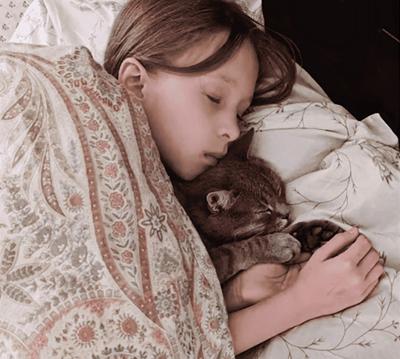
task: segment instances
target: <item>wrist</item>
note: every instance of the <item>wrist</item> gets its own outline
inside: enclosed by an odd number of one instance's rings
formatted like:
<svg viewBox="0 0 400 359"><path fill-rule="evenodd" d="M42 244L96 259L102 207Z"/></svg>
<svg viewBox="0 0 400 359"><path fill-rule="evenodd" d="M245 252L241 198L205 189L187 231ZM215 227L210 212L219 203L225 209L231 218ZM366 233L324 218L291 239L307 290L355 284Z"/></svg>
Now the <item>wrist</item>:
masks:
<svg viewBox="0 0 400 359"><path fill-rule="evenodd" d="M229 314L229 327L233 340L235 349L235 353L240 353L258 344L305 322L313 318L313 316L303 302L299 304L296 291L292 286L274 295L264 299L253 305L241 310Z"/></svg>
<svg viewBox="0 0 400 359"><path fill-rule="evenodd" d="M318 317L319 315L317 311L317 306L314 302L311 297L312 297L307 289L303 287L301 283L295 283L284 290L287 296L296 299L294 304L298 310L298 314L302 319L302 321L306 321Z"/></svg>

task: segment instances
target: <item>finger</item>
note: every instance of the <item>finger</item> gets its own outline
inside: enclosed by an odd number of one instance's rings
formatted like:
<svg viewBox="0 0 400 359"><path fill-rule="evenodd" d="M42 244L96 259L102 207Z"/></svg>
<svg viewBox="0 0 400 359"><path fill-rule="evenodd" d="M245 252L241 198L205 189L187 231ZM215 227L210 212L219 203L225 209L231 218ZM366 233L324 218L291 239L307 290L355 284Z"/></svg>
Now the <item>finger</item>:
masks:
<svg viewBox="0 0 400 359"><path fill-rule="evenodd" d="M360 262L359 261L358 267L360 271L364 277L365 278L368 274L375 266L379 261L379 254L372 247L369 251Z"/></svg>
<svg viewBox="0 0 400 359"><path fill-rule="evenodd" d="M292 284L294 283L298 276L301 269L300 266L302 265L298 264L290 267L290 268L282 283L281 284L281 288L284 289L288 287Z"/></svg>
<svg viewBox="0 0 400 359"><path fill-rule="evenodd" d="M377 263L369 272L366 277L366 282L369 283L373 282L380 279L379 278L384 274L384 267L379 263Z"/></svg>
<svg viewBox="0 0 400 359"><path fill-rule="evenodd" d="M387 259L385 254L382 252L380 253L379 254L379 262L384 266L386 263L386 259Z"/></svg>
<svg viewBox="0 0 400 359"><path fill-rule="evenodd" d="M336 235L330 240L314 252L310 260L324 260L334 256L344 248L349 245L355 241L359 234L358 228L352 227L351 229L345 232Z"/></svg>
<svg viewBox="0 0 400 359"><path fill-rule="evenodd" d="M306 252L302 252L291 264L297 264L306 262L311 257L311 253Z"/></svg>
<svg viewBox="0 0 400 359"><path fill-rule="evenodd" d="M289 267L285 265L272 263L260 263L262 264L258 264L254 265L245 271L249 276L261 276L271 278L278 278L287 274Z"/></svg>
<svg viewBox="0 0 400 359"><path fill-rule="evenodd" d="M379 282L379 280L376 280L374 281L368 285L368 287L363 291L362 296L363 300L367 298L373 291L376 287Z"/></svg>
<svg viewBox="0 0 400 359"><path fill-rule="evenodd" d="M358 265L361 261L368 253L371 250L372 246L370 242L365 236L361 235L360 235L353 244L352 243L348 249L347 249L342 253L340 255L342 258L350 260L354 263Z"/></svg>

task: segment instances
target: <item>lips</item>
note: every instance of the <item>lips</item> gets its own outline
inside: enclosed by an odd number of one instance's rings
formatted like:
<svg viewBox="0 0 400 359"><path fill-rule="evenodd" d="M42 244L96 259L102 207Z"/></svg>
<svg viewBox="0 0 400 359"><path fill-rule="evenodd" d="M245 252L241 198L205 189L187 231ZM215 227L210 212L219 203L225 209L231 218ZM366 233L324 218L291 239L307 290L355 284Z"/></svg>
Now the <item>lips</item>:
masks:
<svg viewBox="0 0 400 359"><path fill-rule="evenodd" d="M219 159L210 154L205 153L207 154L204 155L207 161L210 165L214 166L218 163Z"/></svg>
<svg viewBox="0 0 400 359"><path fill-rule="evenodd" d="M210 156L216 158L218 160L222 159L226 154L228 152L211 152L209 153L205 153L206 156Z"/></svg>
<svg viewBox="0 0 400 359"><path fill-rule="evenodd" d="M219 160L223 158L226 155L227 151L226 149L226 151L216 152L206 152L204 153L204 157L206 158L208 163L212 166L214 166L218 164Z"/></svg>

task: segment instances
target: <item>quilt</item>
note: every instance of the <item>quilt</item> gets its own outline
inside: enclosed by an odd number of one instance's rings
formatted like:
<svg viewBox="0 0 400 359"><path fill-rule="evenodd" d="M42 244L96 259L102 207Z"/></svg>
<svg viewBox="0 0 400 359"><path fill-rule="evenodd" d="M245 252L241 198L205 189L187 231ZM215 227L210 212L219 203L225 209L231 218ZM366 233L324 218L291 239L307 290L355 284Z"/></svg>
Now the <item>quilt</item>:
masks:
<svg viewBox="0 0 400 359"><path fill-rule="evenodd" d="M55 358L221 358L233 358L233 352L222 293L215 271L199 236L173 194L172 186L161 162L142 107L132 102L118 82L95 62L87 49L80 47L52 47L9 44L0 50L0 358Z"/></svg>

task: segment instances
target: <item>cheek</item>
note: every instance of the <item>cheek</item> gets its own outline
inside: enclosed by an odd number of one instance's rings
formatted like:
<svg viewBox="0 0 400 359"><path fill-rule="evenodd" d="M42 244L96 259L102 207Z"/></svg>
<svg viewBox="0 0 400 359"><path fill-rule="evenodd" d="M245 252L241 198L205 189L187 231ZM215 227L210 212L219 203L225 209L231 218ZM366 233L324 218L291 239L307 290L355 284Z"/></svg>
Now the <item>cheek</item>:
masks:
<svg viewBox="0 0 400 359"><path fill-rule="evenodd" d="M209 143L212 133L210 129L210 121L204 110L204 103L201 103L201 97L188 86L183 83L179 85L171 82L164 84L160 84L159 88L148 88L147 96L143 102L153 137L159 150L165 164L169 167L179 176L187 180L192 179L206 169L204 160L201 159L201 152L215 150Z"/></svg>

